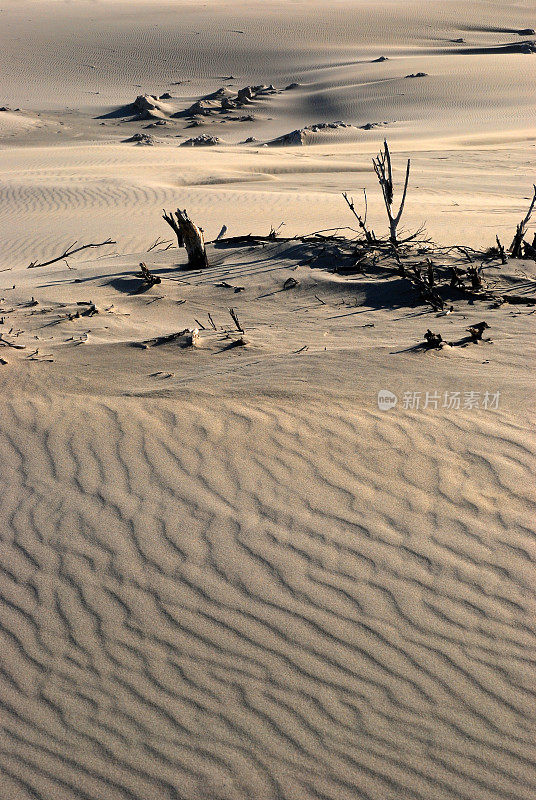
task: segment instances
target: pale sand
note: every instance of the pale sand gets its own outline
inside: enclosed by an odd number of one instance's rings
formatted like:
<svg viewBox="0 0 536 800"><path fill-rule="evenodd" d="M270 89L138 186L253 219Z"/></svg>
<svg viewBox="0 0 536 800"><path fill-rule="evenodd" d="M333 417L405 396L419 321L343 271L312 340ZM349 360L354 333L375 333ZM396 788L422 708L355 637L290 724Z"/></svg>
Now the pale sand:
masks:
<svg viewBox="0 0 536 800"><path fill-rule="evenodd" d="M536 26L533 2L231 3L58 2L6 0L0 12L1 105L0 138L0 336L25 348L1 347L0 491L0 800L340 800L532 800L536 793L534 455L534 308L459 301L449 316L435 316L402 282L370 274L345 277L304 263L306 254L294 242L242 248L209 248L210 268L186 273L184 250L146 251L158 236L169 239L161 208L186 207L211 240L226 223L229 235L266 232L283 221L285 236L354 223L340 193L368 191L370 224L383 235L386 225L370 161L386 135L399 177L410 155L412 170L404 227L425 225L441 244L493 245L496 232L507 246L526 209L534 176L536 54L496 51L536 37L511 32ZM171 114L219 88L273 83L278 91L294 81L301 86L257 99L240 112L256 119L222 123L220 115L193 129ZM410 351L429 327L453 341L482 318L490 322L490 342L427 352ZM535 297L536 262L515 260L486 274L495 287ZM138 95L166 93L164 127L114 114ZM261 144L299 128L340 119L356 128L319 130L303 147L265 147ZM135 346L142 341L199 324L204 325L197 348ZM444 394L458 391L500 394L497 409L442 408ZM100 242L110 235L118 243L40 269L26 270L30 261L54 258L72 242ZM405 391L439 392L439 408L403 409ZM140 260L163 279L144 294L133 294ZM250 344L225 351L235 307ZM181 141L205 133L227 142L213 147L179 148ZM397 408L379 411L376 395L386 388L399 396ZM96 304L98 315L68 319L86 300ZM155 137L152 148L124 142L139 131ZM292 291L281 288L289 276L300 282ZM389 124L362 131L368 122Z"/></svg>

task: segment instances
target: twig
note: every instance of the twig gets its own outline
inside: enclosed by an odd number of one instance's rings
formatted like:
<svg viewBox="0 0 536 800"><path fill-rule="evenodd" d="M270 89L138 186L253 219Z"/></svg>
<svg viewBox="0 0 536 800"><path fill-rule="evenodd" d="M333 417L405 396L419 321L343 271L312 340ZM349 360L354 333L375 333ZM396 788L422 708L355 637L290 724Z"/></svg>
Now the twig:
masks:
<svg viewBox="0 0 536 800"><path fill-rule="evenodd" d="M342 195L353 214L356 218L361 229L363 230L367 243L373 244L375 237L373 233L368 230L366 226L368 207L367 197L365 188L363 188L365 207L365 213L363 218L356 212L353 198L349 198L347 193L344 191Z"/></svg>
<svg viewBox="0 0 536 800"><path fill-rule="evenodd" d="M157 238L153 244L148 248L147 252L150 252L157 247L164 244L169 244L173 243L169 240L167 240L161 239L161 237L157 237Z"/></svg>
<svg viewBox="0 0 536 800"><path fill-rule="evenodd" d="M75 249L76 241L66 249L62 255L45 262L40 263L34 262L30 263L27 268L35 268L47 266L62 260L69 256L88 248L94 248L116 243L114 240L108 239L100 243L92 243L80 246Z"/></svg>
<svg viewBox="0 0 536 800"><path fill-rule="evenodd" d="M234 322L239 332L243 333L245 332L239 321L236 311L234 308L230 308L229 311L230 315Z"/></svg>
<svg viewBox="0 0 536 800"><path fill-rule="evenodd" d="M0 333L0 345L2 345L10 347L16 349L25 349L25 345L22 345L11 342L3 338L3 337Z"/></svg>
<svg viewBox="0 0 536 800"><path fill-rule="evenodd" d="M516 231L510 249L512 258L520 258L522 254L521 250L526 229L531 218L536 202L536 184L533 185L534 193L527 213L523 220L516 226Z"/></svg>

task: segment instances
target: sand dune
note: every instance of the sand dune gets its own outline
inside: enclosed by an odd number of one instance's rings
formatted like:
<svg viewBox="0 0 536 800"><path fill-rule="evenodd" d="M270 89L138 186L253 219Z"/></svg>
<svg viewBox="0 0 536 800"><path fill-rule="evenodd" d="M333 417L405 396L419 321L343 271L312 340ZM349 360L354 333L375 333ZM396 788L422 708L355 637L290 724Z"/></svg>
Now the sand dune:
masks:
<svg viewBox="0 0 536 800"><path fill-rule="evenodd" d="M0 17L0 331L0 800L530 800L536 796L534 462L535 262L530 256L534 225L527 230L526 258L501 263L471 249L509 243L531 200L536 140L534 2L316 0L291 2L100 0L3 0ZM314 231L354 235L357 223L340 194L347 190L357 207L380 238L386 231L385 210L371 162L386 135L391 146L397 199L407 157L412 162L403 226L409 232L422 225L443 250L416 243L412 257L432 269L482 266L486 298L457 292L441 310L432 310L394 261L390 273L377 265L382 251L343 261L335 243L290 238ZM189 271L161 209L186 208L208 241L209 267ZM75 245L102 242L114 241L38 268ZM421 347L427 330L443 338L437 350ZM490 324L481 342L467 334L480 320ZM378 394L394 393L398 405L382 412ZM272 239L216 239L271 231ZM159 282L142 286L140 261ZM505 293L518 299L514 304L493 301Z"/></svg>
<svg viewBox="0 0 536 800"><path fill-rule="evenodd" d="M67 797L353 797L532 798L535 788L532 670L532 536L518 526L528 513L531 460L520 426L504 419L477 423L469 415L453 420L384 419L380 414L339 400L328 411L316 402L290 403L259 396L244 404L237 399L181 401L108 399L60 403L46 398L2 405L2 472L11 489L2 499L2 523L9 532L2 561L3 725L2 766L14 796ZM460 438L471 442L462 460L451 448Z"/></svg>
<svg viewBox="0 0 536 800"><path fill-rule="evenodd" d="M507 305L493 313L493 342L450 353L392 353L418 341L428 321L406 309L407 298L393 285L395 304L377 279L349 278L301 265L296 243L275 243L267 250L210 248L211 268L196 272L177 271L177 250L86 261L83 254L53 268L14 271L16 288L4 288L2 337L25 346L22 351L3 347L0 447L2 553L0 610L3 798L312 798L532 798L536 782L533 701L533 453L525 433L534 349L527 344L533 317L522 306L513 316ZM416 386L442 391L501 391L499 409L380 412L375 403L380 388L401 392ZM140 350L131 344L194 323L205 323L196 349L172 345ZM245 350L224 350L229 304L235 305L251 342ZM453 315L432 321L452 338L464 330L475 309L464 302ZM142 256L163 283L136 295L135 265ZM515 270L500 277L505 288L531 287ZM100 313L72 319L73 311L91 300ZM299 282L293 291L281 291L289 275ZM515 392L506 376L516 372ZM210 311L218 329L207 326Z"/></svg>

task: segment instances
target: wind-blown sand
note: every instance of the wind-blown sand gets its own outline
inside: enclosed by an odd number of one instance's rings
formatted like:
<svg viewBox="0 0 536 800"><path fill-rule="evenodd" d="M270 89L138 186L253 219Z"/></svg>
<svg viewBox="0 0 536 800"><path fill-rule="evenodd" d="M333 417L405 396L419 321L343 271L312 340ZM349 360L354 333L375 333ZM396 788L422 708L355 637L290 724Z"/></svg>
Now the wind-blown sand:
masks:
<svg viewBox="0 0 536 800"><path fill-rule="evenodd" d="M400 277L336 274L297 241L208 246L209 269L185 272L185 251L173 248L161 208L186 208L212 241L225 223L228 235L268 232L271 225L286 236L355 223L340 194L347 189L359 205L366 186L371 226L383 235L386 221L370 159L388 137L398 181L409 155L413 165L403 226L411 231L425 220L428 233L442 245L492 246L497 233L507 246L528 205L534 176L536 55L521 44L536 37L515 32L536 26L533 2L240 3L7 1L0 12L2 92L0 118L0 345L0 481L0 800L402 800L532 800L536 793L536 673L534 493L534 306L458 300L449 315L430 311ZM493 290L535 297L536 261L513 260L484 272ZM183 111L224 86L233 101L242 87L274 84L246 104L193 119ZM490 325L488 342L424 352L413 349L429 327L451 342L484 318ZM101 242L109 236L117 242L42 268L26 269L31 262L53 259L73 243ZM140 344L194 326L200 329L196 347ZM138 96L167 94L157 115L141 120L132 105ZM262 146L311 125L302 145ZM162 282L138 294L141 260ZM381 412L376 400L383 389L397 394L397 407ZM235 308L248 345L229 347L238 337L228 309ZM180 147L202 134L223 140L214 146ZM138 133L151 135L151 147L126 141ZM418 409L403 397L420 392ZM460 408L444 404L457 391ZM318 127L341 120L351 127Z"/></svg>

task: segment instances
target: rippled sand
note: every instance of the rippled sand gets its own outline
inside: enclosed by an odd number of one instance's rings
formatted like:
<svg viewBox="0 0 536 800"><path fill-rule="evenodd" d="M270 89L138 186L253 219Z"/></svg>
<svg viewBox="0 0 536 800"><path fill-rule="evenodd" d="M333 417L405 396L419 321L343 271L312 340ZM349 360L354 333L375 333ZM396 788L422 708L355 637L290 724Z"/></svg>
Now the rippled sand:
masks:
<svg viewBox="0 0 536 800"><path fill-rule="evenodd" d="M534 309L459 301L452 315L437 317L418 303L402 280L368 274L345 277L310 264L296 242L241 248L209 248L210 268L184 273L184 250L148 248L167 233L160 209L186 206L211 239L225 223L230 234L262 232L283 221L285 235L353 223L339 193L367 187L370 219L379 234L385 226L370 159L386 134L392 144L397 178L409 154L413 168L405 220L410 229L426 219L429 232L443 244L494 244L496 232L506 244L528 205L536 134L533 98L536 56L496 49L526 39L513 31L536 24L532 3L399 3L189 4L6 2L0 16L2 102L13 110L0 113L0 337L25 348L0 347L0 540L0 799L14 800L531 800L536 794L536 553L534 531ZM179 118L156 130L157 145L141 148L122 141L148 124L104 117L144 92L163 92L175 81L175 102L185 107L232 75L234 84L301 82L302 87L258 101L252 123L213 121L196 131L225 135L228 144L202 150L177 146L190 132ZM304 147L262 148L262 142L300 127L332 119L390 124L341 139L330 135ZM480 318L489 321L489 342L425 353L410 351L429 327L454 340ZM534 297L536 262L515 261L486 275L493 285ZM55 257L71 242L101 241L109 235L117 243L40 269L26 270L30 261ZM140 341L196 325L201 328L198 347L139 347ZM162 278L149 292L133 295L140 260ZM231 306L243 324L249 345L228 349ZM378 391L394 391L399 404L387 413L377 409ZM404 393L421 392L419 408L404 408ZM88 318L74 315L89 300L100 312ZM451 393L460 392L460 409L443 407ZM485 408L485 393L498 394L496 407ZM289 276L299 282L291 292L282 289ZM440 399L424 408L426 391ZM254 134L259 144L237 144Z"/></svg>

